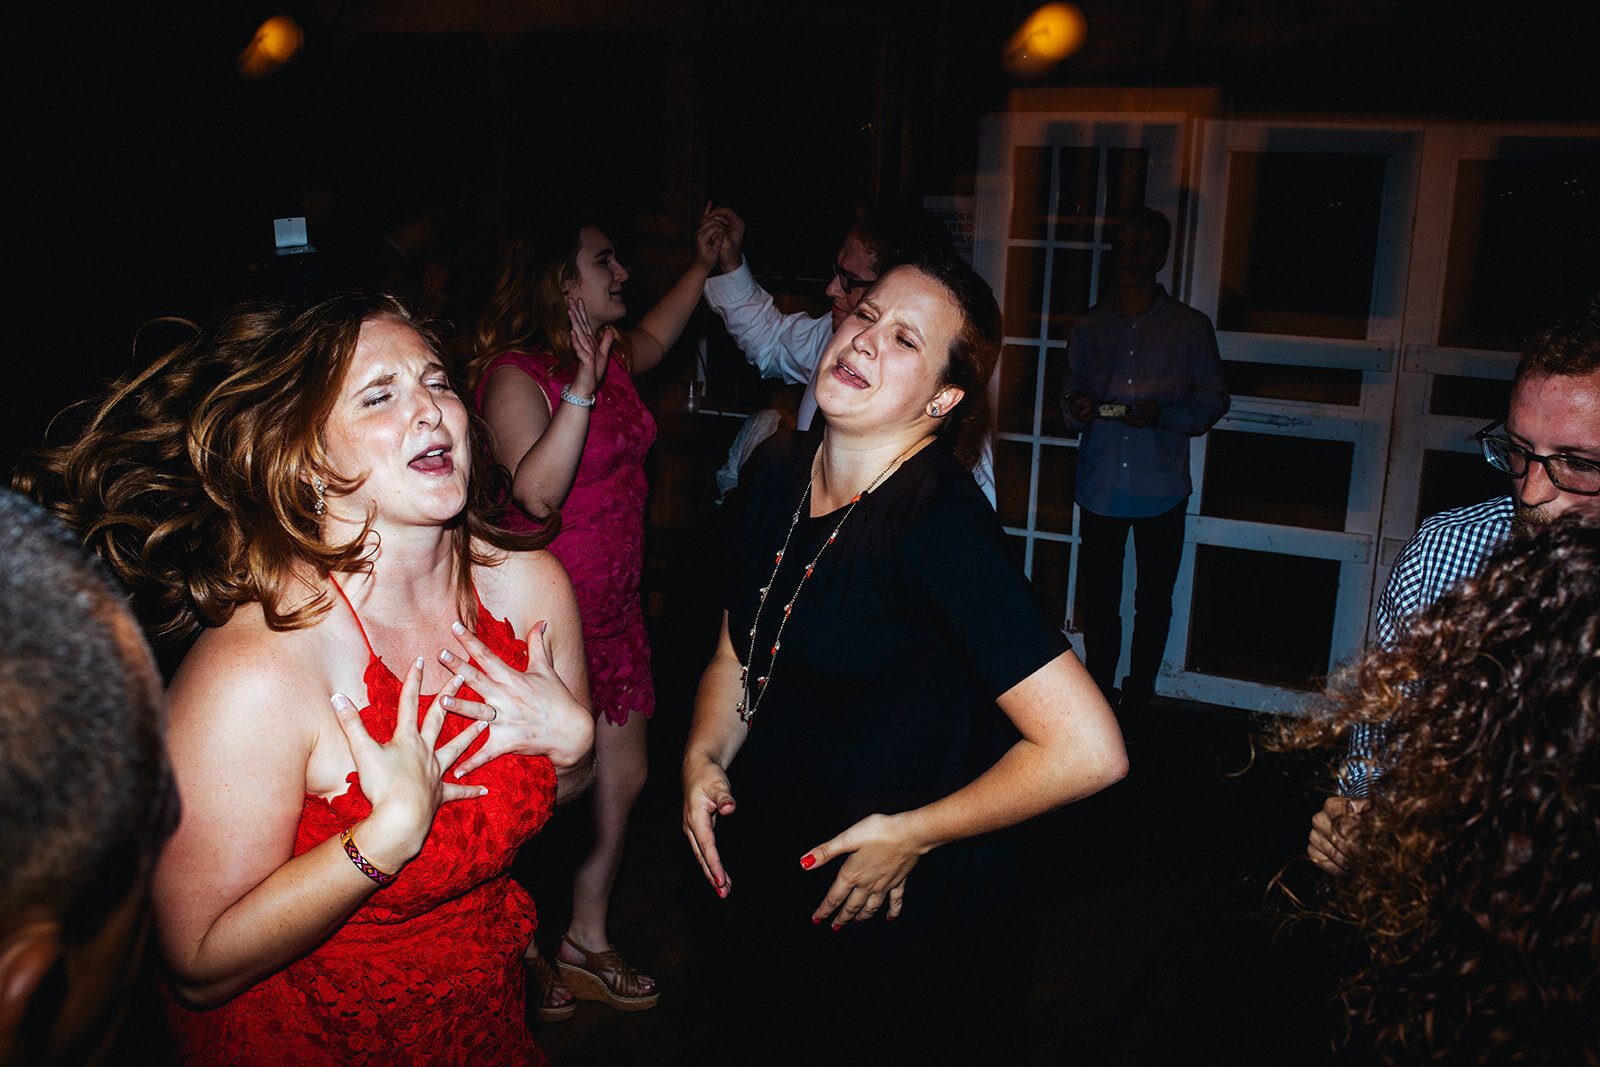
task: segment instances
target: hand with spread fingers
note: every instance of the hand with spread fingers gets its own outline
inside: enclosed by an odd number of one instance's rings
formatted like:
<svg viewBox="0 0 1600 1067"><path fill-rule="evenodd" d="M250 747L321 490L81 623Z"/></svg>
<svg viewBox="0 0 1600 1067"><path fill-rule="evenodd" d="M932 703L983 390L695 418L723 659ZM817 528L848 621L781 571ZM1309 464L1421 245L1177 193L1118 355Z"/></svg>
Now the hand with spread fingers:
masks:
<svg viewBox="0 0 1600 1067"><path fill-rule="evenodd" d="M1313 818L1307 851L1308 857L1320 868L1330 874L1341 875L1348 870L1358 851L1357 835L1359 830L1359 817L1369 803L1366 799L1330 795Z"/></svg>
<svg viewBox="0 0 1600 1067"><path fill-rule="evenodd" d="M403 682L395 733L388 743L377 743L368 732L354 703L340 693L331 698L339 723L349 743L364 792L372 806L372 812L358 827L363 853L382 870L393 874L420 852L441 803L486 795L488 790L481 786L469 786L447 779L447 772L485 728L482 724L466 729L442 746L435 748L446 714L436 700L419 726L417 717L423 662L419 657L411 666Z"/></svg>
<svg viewBox="0 0 1600 1067"><path fill-rule="evenodd" d="M711 760L699 760L692 767L685 761L683 828L702 871L720 897L726 898L731 890L731 879L722 864L715 840L714 827L718 817L732 815L736 809L726 773Z"/></svg>
<svg viewBox="0 0 1600 1067"><path fill-rule="evenodd" d="M570 295L566 298L571 329L571 341L578 363L572 384L573 393L589 398L596 394L605 377L612 349L617 337L616 329L608 324L602 326L597 333L591 322L582 298Z"/></svg>
<svg viewBox="0 0 1600 1067"><path fill-rule="evenodd" d="M904 831L905 819L875 813L859 821L834 838L810 850L799 862L807 870L819 869L841 855L846 858L824 898L812 916L813 923L830 920L835 931L847 923L866 921L882 911L890 922L902 912L907 876L927 850L911 840Z"/></svg>
<svg viewBox="0 0 1600 1067"><path fill-rule="evenodd" d="M482 747L453 772L460 778L505 753L549 757L559 771L579 764L589 756L593 745L593 722L587 709L573 696L554 669L549 648L547 622L540 621L530 635L529 664L524 672L507 665L459 622L451 627L466 656L442 649L438 658L456 674L442 691L438 702L448 712L488 722L488 739ZM480 701L467 701L457 695L464 686L478 692Z"/></svg>

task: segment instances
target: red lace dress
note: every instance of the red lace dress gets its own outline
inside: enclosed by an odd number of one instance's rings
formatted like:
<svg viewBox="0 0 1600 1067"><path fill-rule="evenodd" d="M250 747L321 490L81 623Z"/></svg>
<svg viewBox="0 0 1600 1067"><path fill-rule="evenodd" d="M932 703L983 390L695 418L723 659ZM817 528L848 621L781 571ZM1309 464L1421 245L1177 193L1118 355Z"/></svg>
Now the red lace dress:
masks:
<svg viewBox="0 0 1600 1067"><path fill-rule="evenodd" d="M578 602L594 712L621 726L632 712L652 716L655 703L650 654L640 598L643 557L644 515L649 490L643 463L656 435L656 425L620 360L612 358L599 390L572 489L561 508L562 528L550 550L567 570ZM571 382L572 374L559 372L552 353L511 351L496 357L486 368L483 381L502 366L513 366L535 379L548 398L552 412L559 410L561 388ZM531 531L539 526L509 501L502 522L512 530ZM482 411L484 385L480 382L475 400Z"/></svg>
<svg viewBox="0 0 1600 1067"><path fill-rule="evenodd" d="M546 1064L526 1025L523 955L535 925L533 900L507 873L517 848L543 826L554 805L557 778L548 758L503 755L462 779L489 787L487 796L442 804L421 853L317 949L217 1008L199 1013L170 1002L168 1015L180 1060L193 1063L268 1064ZM348 792L332 800L306 795L294 847L297 856L363 819L372 810L353 771ZM363 723L378 742L393 736L402 681L373 653L370 642ZM495 654L518 670L527 666L528 649L507 621L495 620L479 602L476 633ZM473 722L450 714L439 737L440 745ZM423 696L418 721L433 697ZM478 699L464 687L463 699Z"/></svg>

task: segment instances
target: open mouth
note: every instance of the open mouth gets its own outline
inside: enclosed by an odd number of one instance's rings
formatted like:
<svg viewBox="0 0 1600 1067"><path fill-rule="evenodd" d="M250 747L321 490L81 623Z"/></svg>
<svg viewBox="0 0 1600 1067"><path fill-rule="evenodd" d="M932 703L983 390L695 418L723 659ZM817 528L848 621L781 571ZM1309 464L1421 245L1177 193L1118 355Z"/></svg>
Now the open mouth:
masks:
<svg viewBox="0 0 1600 1067"><path fill-rule="evenodd" d="M834 367L832 373L836 379L853 388L862 389L867 388L869 383L852 369L847 363L840 361Z"/></svg>
<svg viewBox="0 0 1600 1067"><path fill-rule="evenodd" d="M413 459L409 465L412 469L429 474L447 474L453 471L453 462L446 446L439 446L423 452Z"/></svg>

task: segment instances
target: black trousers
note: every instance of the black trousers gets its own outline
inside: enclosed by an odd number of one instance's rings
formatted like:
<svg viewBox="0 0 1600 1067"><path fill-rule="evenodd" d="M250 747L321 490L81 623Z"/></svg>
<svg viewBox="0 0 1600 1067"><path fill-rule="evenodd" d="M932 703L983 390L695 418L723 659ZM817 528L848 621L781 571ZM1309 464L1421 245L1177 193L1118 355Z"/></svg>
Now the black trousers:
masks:
<svg viewBox="0 0 1600 1067"><path fill-rule="evenodd" d="M1152 692L1171 624L1172 595L1181 561L1186 501L1166 512L1149 518L1125 518L1101 516L1080 507L1080 535L1079 592L1082 605L1086 667L1101 691L1110 697L1122 643L1121 596L1125 547L1131 530L1134 539L1136 570L1134 631L1124 695L1144 700Z"/></svg>

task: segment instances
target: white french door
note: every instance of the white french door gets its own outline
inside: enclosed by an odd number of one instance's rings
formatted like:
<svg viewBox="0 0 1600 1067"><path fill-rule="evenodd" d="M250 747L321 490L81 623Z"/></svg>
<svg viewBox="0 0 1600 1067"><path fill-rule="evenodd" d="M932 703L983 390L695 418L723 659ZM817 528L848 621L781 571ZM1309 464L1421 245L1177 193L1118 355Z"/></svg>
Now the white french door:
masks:
<svg viewBox="0 0 1600 1067"><path fill-rule="evenodd" d="M1190 450L1194 492L1158 693L1236 707L1290 710L1331 670L1360 651L1368 635L1371 611L1395 555L1425 515L1504 492L1507 482L1485 466L1470 435L1502 414L1521 339L1581 305L1600 283L1600 128L1196 120L1186 113L1060 112L995 116L984 124L974 263L1003 297L1007 339L991 394L997 412L996 475L999 513L1023 566L1069 630L1075 618L1077 522L1073 498L1076 440L1068 437L1057 406L1070 320L1098 299L1104 220L1133 205L1153 206L1175 220L1174 247L1160 281L1214 321L1233 404L1231 412ZM1123 607L1131 612L1131 551Z"/></svg>

